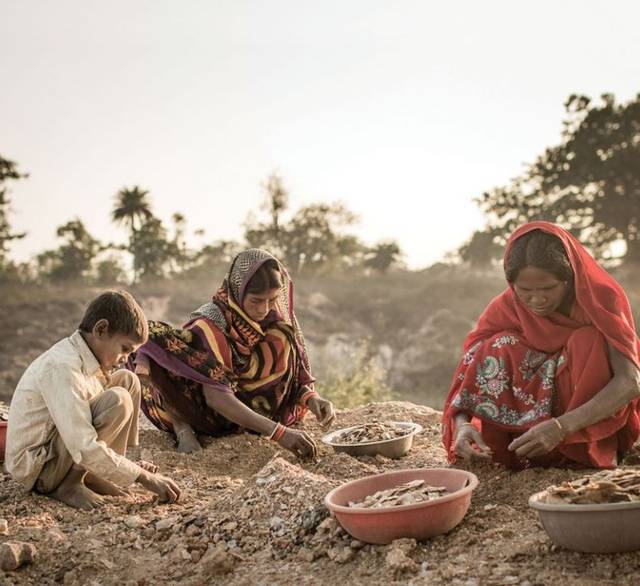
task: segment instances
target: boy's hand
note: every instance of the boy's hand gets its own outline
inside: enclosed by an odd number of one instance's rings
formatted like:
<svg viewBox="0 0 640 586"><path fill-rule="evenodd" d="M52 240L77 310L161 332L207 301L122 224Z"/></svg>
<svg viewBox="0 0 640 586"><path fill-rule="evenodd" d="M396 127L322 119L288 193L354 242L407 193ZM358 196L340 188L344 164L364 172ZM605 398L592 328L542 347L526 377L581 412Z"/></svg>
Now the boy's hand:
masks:
<svg viewBox="0 0 640 586"><path fill-rule="evenodd" d="M157 473L159 469L159 467L153 463L142 460L136 462L138 466L139 466L144 470L153 474Z"/></svg>
<svg viewBox="0 0 640 586"><path fill-rule="evenodd" d="M176 483L171 479L158 474L152 474L144 470L139 476L137 480L143 487L157 495L160 503L174 503L179 499L181 492Z"/></svg>

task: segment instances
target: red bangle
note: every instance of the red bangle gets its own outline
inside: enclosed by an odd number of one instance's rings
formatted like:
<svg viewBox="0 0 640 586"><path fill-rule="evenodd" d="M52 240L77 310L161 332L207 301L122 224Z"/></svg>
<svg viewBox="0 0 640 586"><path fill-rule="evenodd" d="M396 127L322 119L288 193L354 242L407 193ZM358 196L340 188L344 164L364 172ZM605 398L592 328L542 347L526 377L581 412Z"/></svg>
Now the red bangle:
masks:
<svg viewBox="0 0 640 586"><path fill-rule="evenodd" d="M281 439L285 432L287 428L283 425L279 423L278 423L276 427L276 429L271 437L271 441L277 442Z"/></svg>
<svg viewBox="0 0 640 586"><path fill-rule="evenodd" d="M310 389L304 393L301 397L299 403L300 401L300 404L306 407L308 403L309 400L313 397L319 396L317 392L312 389Z"/></svg>

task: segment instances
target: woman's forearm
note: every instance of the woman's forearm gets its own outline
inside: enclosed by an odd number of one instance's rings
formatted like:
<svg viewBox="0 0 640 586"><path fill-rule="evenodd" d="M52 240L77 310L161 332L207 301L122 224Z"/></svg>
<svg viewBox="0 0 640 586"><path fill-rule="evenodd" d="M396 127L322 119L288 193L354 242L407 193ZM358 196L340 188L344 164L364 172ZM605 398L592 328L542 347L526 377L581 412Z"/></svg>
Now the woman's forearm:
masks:
<svg viewBox="0 0 640 586"><path fill-rule="evenodd" d="M632 400L639 397L637 382L631 377L624 374L614 376L608 384L591 399L579 407L562 415L557 418L567 435L574 433L611 416L623 408Z"/></svg>
<svg viewBox="0 0 640 586"><path fill-rule="evenodd" d="M460 412L454 416L455 428L456 431L462 424L470 422L471 418L466 413Z"/></svg>
<svg viewBox="0 0 640 586"><path fill-rule="evenodd" d="M253 430L263 435L269 435L273 431L275 422L255 412L240 401L233 394L222 392L219 390L205 386L203 386L203 391L207 405L214 410L241 427Z"/></svg>

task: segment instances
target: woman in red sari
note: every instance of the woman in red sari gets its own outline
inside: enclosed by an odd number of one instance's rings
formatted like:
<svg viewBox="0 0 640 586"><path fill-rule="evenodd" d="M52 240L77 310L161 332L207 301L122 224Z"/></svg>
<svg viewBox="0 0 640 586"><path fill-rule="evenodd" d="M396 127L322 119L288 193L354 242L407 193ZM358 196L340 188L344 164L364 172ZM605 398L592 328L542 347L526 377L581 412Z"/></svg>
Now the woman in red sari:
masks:
<svg viewBox="0 0 640 586"><path fill-rule="evenodd" d="M445 406L443 420L443 440L451 462L457 458L489 458L515 469L529 465L558 466L616 467L619 456L630 449L640 433L640 412L638 402L640 395L640 347L627 297L619 284L603 270L576 239L558 225L545 222L532 222L517 229L510 238L505 251L504 266L508 288L489 304L464 342L464 355L456 371Z"/></svg>

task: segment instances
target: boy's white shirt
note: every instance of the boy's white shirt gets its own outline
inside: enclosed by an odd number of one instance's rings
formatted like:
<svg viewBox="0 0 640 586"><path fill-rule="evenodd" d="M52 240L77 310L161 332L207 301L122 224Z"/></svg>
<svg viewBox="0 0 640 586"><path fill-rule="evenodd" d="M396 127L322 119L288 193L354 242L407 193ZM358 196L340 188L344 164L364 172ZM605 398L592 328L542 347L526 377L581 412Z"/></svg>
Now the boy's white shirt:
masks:
<svg viewBox="0 0 640 586"><path fill-rule="evenodd" d="M46 461L49 445L56 428L75 463L96 475L121 486L127 486L134 482L143 470L137 464L118 454L97 438L97 433L92 421L92 415L89 401L107 388L108 380L100 368L99 362L77 330L73 335L60 341L32 362L19 381L10 405L5 462L7 470L28 489L33 487Z"/></svg>

